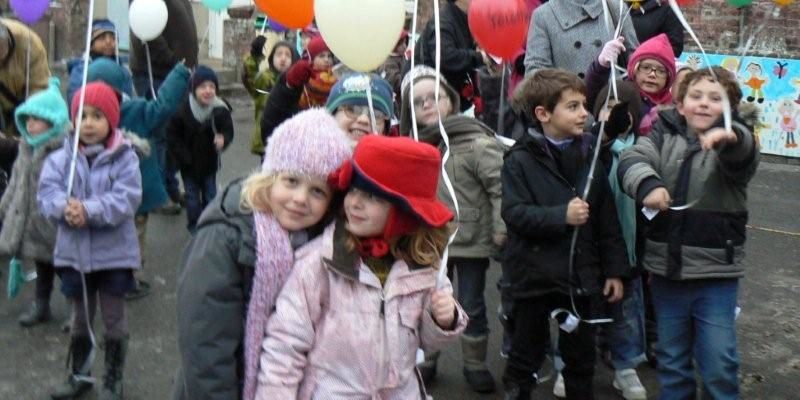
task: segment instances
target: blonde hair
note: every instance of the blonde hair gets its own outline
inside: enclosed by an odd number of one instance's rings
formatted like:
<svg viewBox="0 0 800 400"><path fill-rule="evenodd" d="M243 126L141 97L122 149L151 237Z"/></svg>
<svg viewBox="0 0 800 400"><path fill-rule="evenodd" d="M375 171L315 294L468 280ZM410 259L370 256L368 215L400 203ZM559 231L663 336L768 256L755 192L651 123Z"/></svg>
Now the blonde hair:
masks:
<svg viewBox="0 0 800 400"><path fill-rule="evenodd" d="M269 202L269 194L272 187L275 183L279 175L271 174L267 174L257 171L247 177L242 186L240 198L240 209L247 210L265 212L271 212L271 206Z"/></svg>
<svg viewBox="0 0 800 400"><path fill-rule="evenodd" d="M420 226L415 232L394 238L389 241L390 249L391 254L397 259L402 260L408 264L414 264L422 266L430 266L435 269L439 269L441 258L452 230L450 223L441 227ZM355 251L359 238L348 231L348 235L346 244L348 251Z"/></svg>

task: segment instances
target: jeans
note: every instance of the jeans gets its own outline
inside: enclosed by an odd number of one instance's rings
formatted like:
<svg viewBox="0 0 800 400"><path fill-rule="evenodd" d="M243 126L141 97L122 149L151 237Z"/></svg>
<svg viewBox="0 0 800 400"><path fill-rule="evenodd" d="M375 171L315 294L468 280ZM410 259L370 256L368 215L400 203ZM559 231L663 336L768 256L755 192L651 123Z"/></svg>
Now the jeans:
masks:
<svg viewBox="0 0 800 400"><path fill-rule="evenodd" d="M738 279L713 279L674 281L655 275L652 280L652 291L657 321L658 341L657 353L661 400L693 399L696 395L696 385L693 358L697 365L703 384L703 398L719 400L740 398L737 375L739 363L736 344L735 311L737 303Z"/></svg>
<svg viewBox="0 0 800 400"><path fill-rule="evenodd" d="M186 212L188 221L187 226L188 230L193 233L200 216L205 207L211 202L216 195L217 191L216 174L212 174L201 179L197 180L187 174L182 174L185 190Z"/></svg>
<svg viewBox="0 0 800 400"><path fill-rule="evenodd" d="M612 364L615 370L632 369L642 362L646 360L645 349L645 337L644 314L641 277L638 276L626 282L624 297L620 302L611 304L611 311L614 318L614 322L605 326Z"/></svg>
<svg viewBox="0 0 800 400"><path fill-rule="evenodd" d="M452 280L453 273L456 272L458 281L457 292L457 300L469 317L469 322L463 334L467 336L474 337L486 336L489 332L485 301L484 296L486 277L486 272L489 266L489 258L463 258L455 257L448 260L448 277Z"/></svg>

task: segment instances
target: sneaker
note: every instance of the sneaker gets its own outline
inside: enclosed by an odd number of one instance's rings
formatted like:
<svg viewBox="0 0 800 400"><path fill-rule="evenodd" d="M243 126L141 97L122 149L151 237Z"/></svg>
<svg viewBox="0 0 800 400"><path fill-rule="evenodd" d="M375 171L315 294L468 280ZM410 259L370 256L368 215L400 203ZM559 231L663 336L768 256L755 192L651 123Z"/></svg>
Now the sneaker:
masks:
<svg viewBox="0 0 800 400"><path fill-rule="evenodd" d="M176 215L180 214L182 208L180 204L170 200L163 206L157 209L156 212L163 215Z"/></svg>
<svg viewBox="0 0 800 400"><path fill-rule="evenodd" d="M553 395L558 398L566 398L565 388L563 375L559 372L553 388Z"/></svg>
<svg viewBox="0 0 800 400"><path fill-rule="evenodd" d="M622 392L622 396L627 400L647 400L647 393L634 369L625 369L623 370L615 371L615 375L613 383L614 388Z"/></svg>

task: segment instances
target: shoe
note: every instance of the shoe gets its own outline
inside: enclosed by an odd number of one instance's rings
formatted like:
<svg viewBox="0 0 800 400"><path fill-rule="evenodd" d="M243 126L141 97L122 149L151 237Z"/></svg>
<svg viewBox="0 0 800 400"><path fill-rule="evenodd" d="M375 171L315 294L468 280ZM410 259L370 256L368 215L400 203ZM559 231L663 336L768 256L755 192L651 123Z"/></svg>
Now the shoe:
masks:
<svg viewBox="0 0 800 400"><path fill-rule="evenodd" d="M48 300L40 299L36 299L31 305L29 309L21 315L18 320L19 324L23 327L30 327L48 321L52 318Z"/></svg>
<svg viewBox="0 0 800 400"><path fill-rule="evenodd" d="M647 400L647 393L634 369L625 369L623 370L615 371L615 375L613 383L614 388L621 391L623 397L627 400Z"/></svg>
<svg viewBox="0 0 800 400"><path fill-rule="evenodd" d="M92 348L91 339L87 336L81 336L77 337L73 336L70 343L70 355L72 366L72 372L65 382L56 388L51 394L52 400L71 400L76 399L91 388L93 384L90 378L91 371L82 371L86 362L90 355Z"/></svg>
<svg viewBox="0 0 800 400"><path fill-rule="evenodd" d="M147 282L142 280L136 279L135 282L135 287L129 291L125 295L125 299L129 301L134 300L145 297L150 294L151 290L151 285Z"/></svg>
<svg viewBox="0 0 800 400"><path fill-rule="evenodd" d="M464 361L463 373L467 382L473 391L480 393L491 393L495 391L495 382L486 364L487 349L488 343L488 336L473 337L462 335L461 337L462 353Z"/></svg>
<svg viewBox="0 0 800 400"><path fill-rule="evenodd" d="M164 215L176 215L180 214L182 208L180 204L170 200L164 205L156 210L157 213Z"/></svg>
<svg viewBox="0 0 800 400"><path fill-rule="evenodd" d="M437 352L425 353L425 360L421 363L417 365L418 370L425 386L428 387L435 378L438 360L440 354L437 350Z"/></svg>
<svg viewBox="0 0 800 400"><path fill-rule="evenodd" d="M121 400L123 395L123 388L122 383L123 371L127 349L128 339L114 339L106 337L105 342L105 374L103 380L103 386L99 398L101 400Z"/></svg>
<svg viewBox="0 0 800 400"><path fill-rule="evenodd" d="M566 398L565 388L563 375L559 372L553 388L553 395L558 398Z"/></svg>

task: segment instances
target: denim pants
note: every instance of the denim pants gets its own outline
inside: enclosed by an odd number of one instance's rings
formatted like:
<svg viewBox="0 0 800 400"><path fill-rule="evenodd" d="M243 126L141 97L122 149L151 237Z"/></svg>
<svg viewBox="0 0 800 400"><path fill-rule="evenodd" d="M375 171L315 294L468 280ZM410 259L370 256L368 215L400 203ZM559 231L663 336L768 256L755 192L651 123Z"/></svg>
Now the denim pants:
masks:
<svg viewBox="0 0 800 400"><path fill-rule="evenodd" d="M611 312L615 322L605 326L612 364L615 370L633 369L640 363L646 360L645 349L645 335L644 312L642 288L642 277L638 276L625 282L624 297L620 302L611 304Z"/></svg>
<svg viewBox="0 0 800 400"><path fill-rule="evenodd" d="M739 363L736 341L735 310L737 303L738 279L710 279L675 281L653 275L652 290L657 322L658 342L657 351L660 400L694 399L696 395L696 384L693 360L696 362L703 385L703 398L719 400L736 399L740 397L737 376Z"/></svg>
<svg viewBox="0 0 800 400"><path fill-rule="evenodd" d="M217 191L216 178L216 174L212 174L203 178L198 180L186 174L182 174L185 190L186 211L188 223L187 227L190 232L194 232L198 220L203 210L213 199L216 195Z"/></svg>
<svg viewBox="0 0 800 400"><path fill-rule="evenodd" d="M486 272L489 266L489 258L463 258L455 257L448 260L448 276L452 281L454 271L457 276L458 281L457 290L457 300L469 317L469 322L463 334L467 336L474 337L486 336L489 332L484 294L486 278Z"/></svg>

